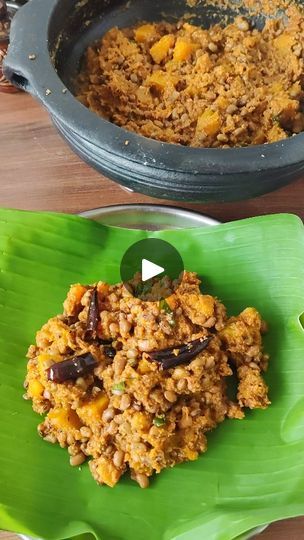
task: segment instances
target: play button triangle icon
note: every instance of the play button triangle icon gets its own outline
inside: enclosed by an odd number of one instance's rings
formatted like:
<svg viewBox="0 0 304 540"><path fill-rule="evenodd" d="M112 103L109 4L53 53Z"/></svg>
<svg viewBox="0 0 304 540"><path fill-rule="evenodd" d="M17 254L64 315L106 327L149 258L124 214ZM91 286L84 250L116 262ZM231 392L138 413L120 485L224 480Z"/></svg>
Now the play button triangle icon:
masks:
<svg viewBox="0 0 304 540"><path fill-rule="evenodd" d="M131 245L123 255L120 266L120 273L122 282L129 293L142 301L153 302L157 302L171 295L173 291L177 290L183 278L184 268L183 261L178 251L169 242L156 238L146 238Z"/></svg>
<svg viewBox="0 0 304 540"><path fill-rule="evenodd" d="M164 268L146 259L142 259L142 272L141 270L142 276L142 281L144 282L164 272L165 270Z"/></svg>

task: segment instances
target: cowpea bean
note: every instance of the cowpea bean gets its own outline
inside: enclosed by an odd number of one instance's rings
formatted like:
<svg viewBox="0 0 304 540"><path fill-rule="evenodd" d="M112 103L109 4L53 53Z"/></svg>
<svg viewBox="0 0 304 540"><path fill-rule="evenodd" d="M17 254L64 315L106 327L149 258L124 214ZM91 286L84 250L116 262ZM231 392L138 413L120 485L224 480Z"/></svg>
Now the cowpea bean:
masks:
<svg viewBox="0 0 304 540"><path fill-rule="evenodd" d="M191 417L194 417L199 415L200 414L200 410L199 409L195 409L197 410L194 410L190 413Z"/></svg>
<svg viewBox="0 0 304 540"><path fill-rule="evenodd" d="M86 460L86 456L81 452L79 452L79 453L75 455L70 457L70 465L74 467L79 466Z"/></svg>
<svg viewBox="0 0 304 540"><path fill-rule="evenodd" d="M181 120L184 124L185 123L189 121L189 116L185 113L184 112L181 116Z"/></svg>
<svg viewBox="0 0 304 540"><path fill-rule="evenodd" d="M130 435L132 433L132 429L129 423L127 422L125 422L121 424L120 428L120 432L125 434Z"/></svg>
<svg viewBox="0 0 304 540"><path fill-rule="evenodd" d="M87 388L87 384L84 378L82 377L78 377L76 380L76 385L83 389L84 390L88 389Z"/></svg>
<svg viewBox="0 0 304 540"><path fill-rule="evenodd" d="M302 49L301 45L297 45L293 50L293 51L295 55L295 56L300 57L302 53Z"/></svg>
<svg viewBox="0 0 304 540"><path fill-rule="evenodd" d="M216 321L216 318L212 316L213 317L209 317L203 325L204 327L209 328L210 328L215 325Z"/></svg>
<svg viewBox="0 0 304 540"><path fill-rule="evenodd" d="M208 44L208 48L211 52L216 53L218 50L218 46L213 42L211 42Z"/></svg>
<svg viewBox="0 0 304 540"><path fill-rule="evenodd" d="M149 340L147 339L143 339L138 341L138 347L140 351L145 352L151 351L153 348L153 343Z"/></svg>
<svg viewBox="0 0 304 540"><path fill-rule="evenodd" d="M130 80L135 83L139 82L138 81L138 78L136 74L137 73L132 73L130 77Z"/></svg>
<svg viewBox="0 0 304 540"><path fill-rule="evenodd" d="M109 422L113 419L115 415L115 411L113 407L110 407L106 409L105 410L103 413L102 418L104 422Z"/></svg>
<svg viewBox="0 0 304 540"><path fill-rule="evenodd" d="M105 455L109 456L112 455L114 448L112 445L109 445L105 450L105 452L104 450Z"/></svg>
<svg viewBox="0 0 304 540"><path fill-rule="evenodd" d="M201 368L204 364L205 366L205 360L203 356L199 356L191 362L191 369Z"/></svg>
<svg viewBox="0 0 304 540"><path fill-rule="evenodd" d="M82 436L88 438L92 435L92 431L90 427L84 426L80 428L80 432Z"/></svg>
<svg viewBox="0 0 304 540"><path fill-rule="evenodd" d="M119 333L119 328L118 324L113 322L109 326L110 333L115 335Z"/></svg>
<svg viewBox="0 0 304 540"><path fill-rule="evenodd" d="M184 391L186 389L187 385L187 381L184 379L180 379L177 383L177 390L180 392Z"/></svg>
<svg viewBox="0 0 304 540"><path fill-rule="evenodd" d="M92 290L87 290L83 295L81 299L81 305L85 307L88 306L89 306L91 299L92 294Z"/></svg>
<svg viewBox="0 0 304 540"><path fill-rule="evenodd" d="M115 375L118 376L121 374L125 367L126 363L126 358L125 358L122 356L118 356L117 358L116 356L114 363Z"/></svg>
<svg viewBox="0 0 304 540"><path fill-rule="evenodd" d="M156 389L150 392L150 398L151 398L158 403L161 403L163 400L163 394L162 390L158 389Z"/></svg>
<svg viewBox="0 0 304 540"><path fill-rule="evenodd" d="M136 411L140 411L142 407L141 408L141 403L137 402L135 402L134 404L133 402L133 407Z"/></svg>
<svg viewBox="0 0 304 540"><path fill-rule="evenodd" d="M46 435L43 439L47 442L52 443L50 444L55 444L57 441L57 439L55 435L53 434L50 434Z"/></svg>
<svg viewBox="0 0 304 540"><path fill-rule="evenodd" d="M234 114L238 109L236 105L232 104L231 104L227 107L226 112L229 114Z"/></svg>
<svg viewBox="0 0 304 540"><path fill-rule="evenodd" d="M138 353L136 349L129 349L127 352L127 358L132 359L136 359L138 357Z"/></svg>
<svg viewBox="0 0 304 540"><path fill-rule="evenodd" d="M172 375L173 379L178 380L184 378L188 375L187 371L183 368L179 367L176 367Z"/></svg>
<svg viewBox="0 0 304 540"><path fill-rule="evenodd" d="M136 475L136 480L141 488L144 489L148 487L149 485L149 480L147 476L143 474L139 473L137 474Z"/></svg>
<svg viewBox="0 0 304 540"><path fill-rule="evenodd" d="M187 414L183 414L181 419L178 424L180 429L184 429L191 426L192 424L192 418Z"/></svg>
<svg viewBox="0 0 304 540"><path fill-rule="evenodd" d="M164 395L167 401L171 402L169 403L174 403L176 401L177 397L176 393L174 391L168 390L164 392Z"/></svg>
<svg viewBox="0 0 304 540"><path fill-rule="evenodd" d="M234 135L237 136L238 136L242 134L243 132L244 134L245 129L244 127L240 127L236 129L235 128Z"/></svg>
<svg viewBox="0 0 304 540"><path fill-rule="evenodd" d="M124 458L124 452L121 450L117 450L114 454L113 458L113 462L115 466L115 467L119 468L122 466Z"/></svg>
<svg viewBox="0 0 304 540"><path fill-rule="evenodd" d="M146 445L144 443L138 442L133 442L131 447L133 452L138 452L143 454L144 455L146 453L147 449Z"/></svg>
<svg viewBox="0 0 304 540"><path fill-rule="evenodd" d="M259 346L257 345L252 345L252 347L251 345L247 351L247 355L251 357L254 357L258 355L259 353Z"/></svg>
<svg viewBox="0 0 304 540"><path fill-rule="evenodd" d="M123 334L128 334L128 333L131 329L132 326L130 322L125 319L122 319L119 324L120 332Z"/></svg>
<svg viewBox="0 0 304 540"><path fill-rule="evenodd" d="M207 358L205 363L205 367L208 369L214 366L215 362L214 358L215 357L211 356Z"/></svg>
<svg viewBox="0 0 304 540"><path fill-rule="evenodd" d="M228 141L228 137L225 134L221 133L217 135L217 140L221 142L226 142Z"/></svg>
<svg viewBox="0 0 304 540"><path fill-rule="evenodd" d="M120 406L119 408L124 411L124 410L128 409L131 403L131 400L129 395L127 394L125 394L121 397Z"/></svg>
<svg viewBox="0 0 304 540"><path fill-rule="evenodd" d="M248 31L249 29L249 24L246 19L240 18L236 21L238 29L242 31Z"/></svg>
<svg viewBox="0 0 304 540"><path fill-rule="evenodd" d="M68 434L66 438L66 441L69 446L73 445L75 441L75 440L72 434Z"/></svg>

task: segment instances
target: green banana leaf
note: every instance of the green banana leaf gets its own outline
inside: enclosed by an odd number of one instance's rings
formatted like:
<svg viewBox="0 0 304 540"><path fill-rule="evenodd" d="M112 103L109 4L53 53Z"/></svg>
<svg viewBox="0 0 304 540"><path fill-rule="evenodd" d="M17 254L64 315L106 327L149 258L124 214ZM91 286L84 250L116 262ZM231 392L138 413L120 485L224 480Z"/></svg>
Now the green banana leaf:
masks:
<svg viewBox="0 0 304 540"><path fill-rule="evenodd" d="M208 228L154 232L127 230L104 226L76 216L1 210L0 217L0 528L53 540L89 533L102 540L231 540L258 525L283 518L304 514L304 335L300 317L304 309L304 239L302 222L294 215L275 215L255 218ZM134 242L147 237L157 237L171 242L181 253L186 267L202 276L204 290L219 297L233 315L249 305L256 306L271 326L264 347L272 356L267 376L272 404L267 411L248 411L245 420L227 420L209 435L209 451L195 462L182 464L155 477L149 489L142 490L126 475L114 489L96 486L86 465L76 469L69 466L67 452L40 439L35 431L40 418L22 398L22 387L26 366L25 355L28 345L34 341L35 331L51 316L59 312L69 284L74 282L119 281L119 263L126 249Z"/></svg>

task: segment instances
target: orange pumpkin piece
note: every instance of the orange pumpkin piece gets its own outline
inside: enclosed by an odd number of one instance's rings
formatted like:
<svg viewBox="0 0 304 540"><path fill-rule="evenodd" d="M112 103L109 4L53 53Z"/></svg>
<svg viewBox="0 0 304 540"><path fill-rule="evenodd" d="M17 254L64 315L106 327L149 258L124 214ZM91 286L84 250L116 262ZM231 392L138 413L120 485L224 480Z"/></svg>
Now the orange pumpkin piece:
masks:
<svg viewBox="0 0 304 540"><path fill-rule="evenodd" d="M97 479L99 483L103 483L113 488L118 481L122 473L122 471L115 467L112 461L102 456L97 460L96 465L97 463L96 471L97 475Z"/></svg>
<svg viewBox="0 0 304 540"><path fill-rule="evenodd" d="M291 35L287 33L282 33L281 35L274 39L273 43L274 45L279 51L280 52L284 54L288 54L291 52L291 48L294 42L294 37Z"/></svg>
<svg viewBox="0 0 304 540"><path fill-rule="evenodd" d="M193 52L197 50L199 46L197 44L181 39L183 38L178 38L176 42L173 54L173 60L177 62L182 62L186 60L190 57Z"/></svg>
<svg viewBox="0 0 304 540"><path fill-rule="evenodd" d="M74 284L76 285L72 285L69 291L66 299L64 303L64 309L66 313L66 314L70 316L76 314L78 308L80 303L83 296L87 290L86 287L83 286L79 284Z"/></svg>
<svg viewBox="0 0 304 540"><path fill-rule="evenodd" d="M220 116L218 112L207 108L198 119L197 124L197 132L203 132L208 136L212 136L216 135L219 131L221 126L221 120Z"/></svg>
<svg viewBox="0 0 304 540"><path fill-rule="evenodd" d="M53 364L57 362L61 362L62 361L62 357L58 354L59 355L44 353L38 354L37 361L40 378L45 379L46 375L46 369L47 369Z"/></svg>
<svg viewBox="0 0 304 540"><path fill-rule="evenodd" d="M79 418L75 411L70 408L55 407L48 413L47 417L51 422L54 427L63 430L78 429L82 426Z"/></svg>
<svg viewBox="0 0 304 540"><path fill-rule="evenodd" d="M155 63L160 64L166 57L169 51L169 49L173 47L175 40L174 36L172 34L168 34L164 36L158 41L150 48L150 53Z"/></svg>
<svg viewBox="0 0 304 540"><path fill-rule="evenodd" d="M134 33L135 41L138 43L143 43L152 39L155 34L155 25L151 24L145 24L135 29Z"/></svg>
<svg viewBox="0 0 304 540"><path fill-rule="evenodd" d="M178 83L179 79L178 77L173 75L173 74L166 73L160 70L156 70L149 78L148 81L148 85L157 87L159 90L164 91L166 87L170 86L173 87Z"/></svg>
<svg viewBox="0 0 304 540"><path fill-rule="evenodd" d="M109 403L109 399L105 393L100 392L97 397L90 401L82 405L81 407L77 408L77 413L84 423L90 425L95 422L100 421L103 412L107 407Z"/></svg>
<svg viewBox="0 0 304 540"><path fill-rule="evenodd" d="M132 428L136 431L148 431L151 426L151 422L148 414L143 412L136 412L133 416L131 421L132 425Z"/></svg>
<svg viewBox="0 0 304 540"><path fill-rule="evenodd" d="M33 379L29 381L28 391L27 392L29 397L34 398L41 398L44 391L44 387L37 379Z"/></svg>

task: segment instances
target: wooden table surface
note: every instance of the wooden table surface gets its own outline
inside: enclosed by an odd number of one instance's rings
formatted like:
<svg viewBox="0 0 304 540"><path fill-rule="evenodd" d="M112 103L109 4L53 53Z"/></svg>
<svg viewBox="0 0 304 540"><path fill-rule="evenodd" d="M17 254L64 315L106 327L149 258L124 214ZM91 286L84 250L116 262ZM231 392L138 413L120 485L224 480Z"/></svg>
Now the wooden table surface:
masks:
<svg viewBox="0 0 304 540"><path fill-rule="evenodd" d="M119 185L103 177L80 160L59 136L51 123L47 113L28 95L21 93L12 95L0 93L0 206L32 210L64 211L74 213L101 206L123 203L153 203L174 204L203 212L222 221L227 221L269 213L284 212L292 212L304 219L304 179L271 194L244 202L206 205L182 204L154 199L138 194L125 192ZM272 524L257 540L304 540L304 517ZM1 532L0 540L15 540L15 534Z"/></svg>

